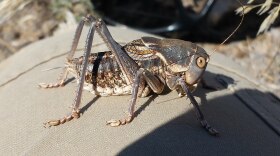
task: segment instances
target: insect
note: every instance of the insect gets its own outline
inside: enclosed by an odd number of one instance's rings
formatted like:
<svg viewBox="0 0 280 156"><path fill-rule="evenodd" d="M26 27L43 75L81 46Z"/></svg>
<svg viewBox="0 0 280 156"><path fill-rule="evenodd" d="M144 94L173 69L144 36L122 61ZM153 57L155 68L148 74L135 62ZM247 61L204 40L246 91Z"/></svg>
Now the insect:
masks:
<svg viewBox="0 0 280 156"><path fill-rule="evenodd" d="M191 42L174 39L160 39L152 37L144 37L130 42L123 46L117 43L111 35L107 27L103 21L88 14L78 25L74 38L71 49L67 57L67 61L62 74L57 83L40 83L39 86L43 88L55 88L64 86L68 74L70 73L76 77L78 84L72 110L68 115L60 119L47 121L44 125L50 127L62 124L80 116L80 107L83 89L87 90L94 94L99 96L122 95L131 95L128 111L130 113L122 119L118 120L109 120L106 124L114 127L130 123L134 117L134 111L137 97L146 97L151 91L159 95L163 90L166 85L172 90L177 90L180 96L185 95L189 98L197 113L197 117L203 128L212 135L219 135L218 131L211 127L205 119L204 116L191 92L196 85L200 81L209 61L209 56L203 48ZM74 54L76 50L81 33L85 23L90 24L83 56L77 58L73 58ZM95 32L99 34L110 50L110 51L95 53L90 53L93 41L93 37Z"/></svg>

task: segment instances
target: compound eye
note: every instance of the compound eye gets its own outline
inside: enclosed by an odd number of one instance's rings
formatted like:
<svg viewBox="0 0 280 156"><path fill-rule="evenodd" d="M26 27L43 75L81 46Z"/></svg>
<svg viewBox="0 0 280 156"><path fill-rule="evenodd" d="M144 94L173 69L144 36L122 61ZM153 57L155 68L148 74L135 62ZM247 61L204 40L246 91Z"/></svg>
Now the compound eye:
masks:
<svg viewBox="0 0 280 156"><path fill-rule="evenodd" d="M196 61L197 66L200 68L204 68L206 65L206 61L204 57L198 57Z"/></svg>

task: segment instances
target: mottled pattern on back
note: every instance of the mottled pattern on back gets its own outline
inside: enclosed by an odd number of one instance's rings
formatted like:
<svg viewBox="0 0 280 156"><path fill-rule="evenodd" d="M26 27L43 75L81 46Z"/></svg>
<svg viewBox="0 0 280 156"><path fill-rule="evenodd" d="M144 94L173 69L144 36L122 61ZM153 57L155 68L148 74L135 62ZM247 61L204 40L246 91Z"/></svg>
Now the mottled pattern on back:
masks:
<svg viewBox="0 0 280 156"><path fill-rule="evenodd" d="M124 76L116 60L114 55L109 51L104 52L94 53L90 53L89 61L86 73L85 79L85 83L84 88L94 94L103 96L116 95L124 95L131 94L132 84L127 84ZM145 47L141 40L136 40L129 43L123 47L123 50L127 52L137 63L141 67L150 71L155 75L160 75L163 77L165 77L163 73L163 64L157 56L153 55L154 52ZM78 59L76 66L76 70L81 71L81 67L83 56L82 56L75 59Z"/></svg>

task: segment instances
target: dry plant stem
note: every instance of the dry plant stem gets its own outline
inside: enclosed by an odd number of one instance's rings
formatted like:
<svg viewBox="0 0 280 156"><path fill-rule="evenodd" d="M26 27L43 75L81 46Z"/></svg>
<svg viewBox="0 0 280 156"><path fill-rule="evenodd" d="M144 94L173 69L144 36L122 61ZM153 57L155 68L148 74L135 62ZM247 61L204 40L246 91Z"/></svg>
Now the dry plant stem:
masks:
<svg viewBox="0 0 280 156"><path fill-rule="evenodd" d="M268 70L269 72L269 70L276 59L277 56L280 55L280 51L277 51L271 59L268 65L267 65L266 69L265 69L258 75L256 76L258 77L262 75L268 75L266 74Z"/></svg>

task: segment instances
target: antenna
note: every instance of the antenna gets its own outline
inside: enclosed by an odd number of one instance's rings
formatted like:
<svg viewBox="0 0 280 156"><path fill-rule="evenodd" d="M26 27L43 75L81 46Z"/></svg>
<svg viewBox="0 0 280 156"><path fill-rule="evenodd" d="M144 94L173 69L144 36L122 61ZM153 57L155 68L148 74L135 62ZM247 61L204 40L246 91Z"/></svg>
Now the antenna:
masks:
<svg viewBox="0 0 280 156"><path fill-rule="evenodd" d="M213 53L216 52L218 48L218 47L222 45L232 37L240 27L243 22L245 14L245 13L244 9L245 10L244 6L241 2L240 0L236 0L240 5L242 8L242 17L239 24L238 25L230 35L221 43L214 49L215 50L211 52ZM208 55L211 56L211 54Z"/></svg>

